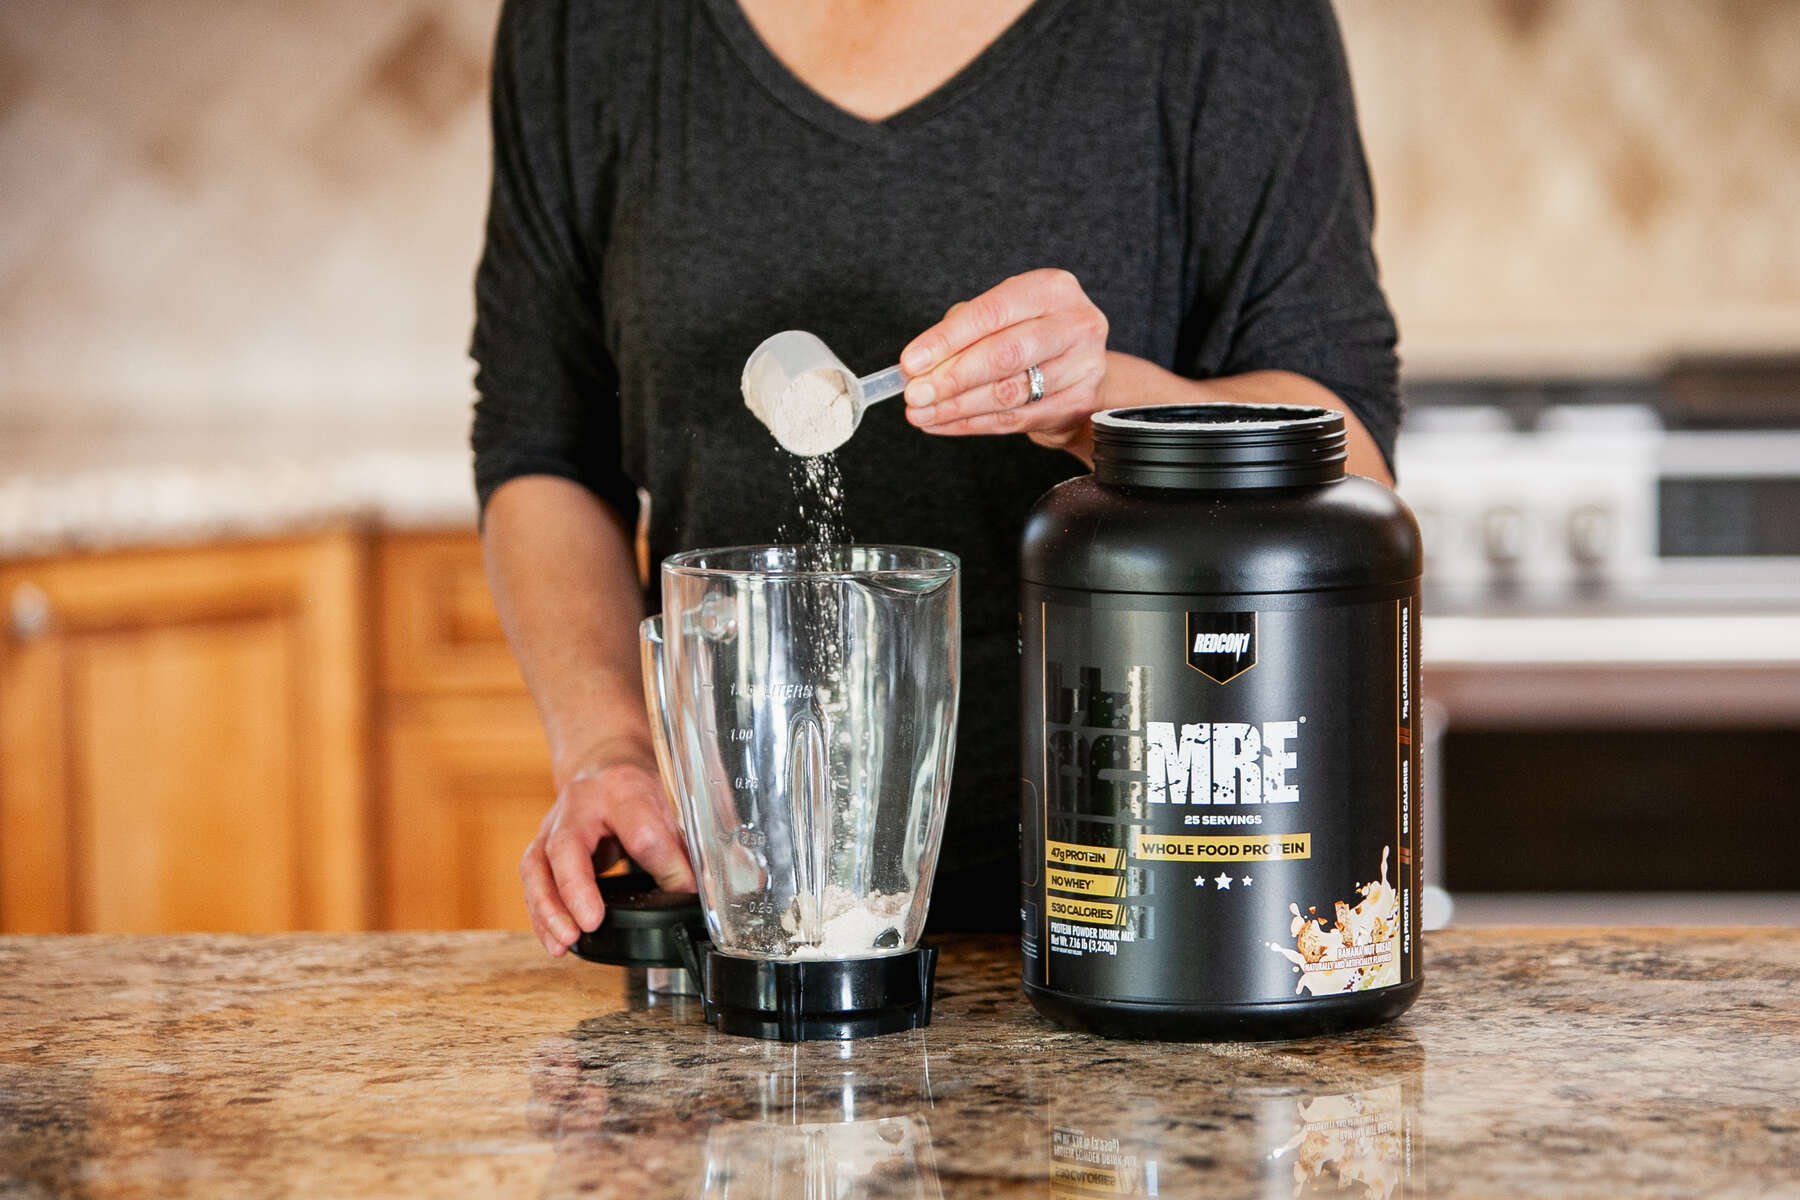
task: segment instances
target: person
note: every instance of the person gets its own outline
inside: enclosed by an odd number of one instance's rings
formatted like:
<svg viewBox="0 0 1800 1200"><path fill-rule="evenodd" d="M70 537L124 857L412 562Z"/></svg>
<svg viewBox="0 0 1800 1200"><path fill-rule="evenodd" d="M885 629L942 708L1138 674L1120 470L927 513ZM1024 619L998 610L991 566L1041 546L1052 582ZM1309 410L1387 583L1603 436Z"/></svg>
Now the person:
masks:
<svg viewBox="0 0 1800 1200"><path fill-rule="evenodd" d="M593 871L627 854L669 889L694 885L658 774L639 681L636 624L658 597L639 576L633 542L640 520L651 563L684 548L773 542L793 514L792 462L741 403L738 378L748 351L777 329L810 329L862 374L899 361L910 376L903 403L877 404L838 455L846 526L855 540L937 546L963 561L964 688L951 799L931 909L931 928L1016 928L1018 896L1017 554L1024 513L1046 488L1085 469L1092 413L1108 407L1217 400L1326 406L1348 414L1351 469L1385 481L1398 421L1396 335L1371 248L1372 200L1339 33L1328 1L1061 0L507 0L498 29L492 91L494 170L484 252L476 275L474 465L488 574L503 626L546 728L557 795L519 867L533 929L554 956L603 916Z"/></svg>

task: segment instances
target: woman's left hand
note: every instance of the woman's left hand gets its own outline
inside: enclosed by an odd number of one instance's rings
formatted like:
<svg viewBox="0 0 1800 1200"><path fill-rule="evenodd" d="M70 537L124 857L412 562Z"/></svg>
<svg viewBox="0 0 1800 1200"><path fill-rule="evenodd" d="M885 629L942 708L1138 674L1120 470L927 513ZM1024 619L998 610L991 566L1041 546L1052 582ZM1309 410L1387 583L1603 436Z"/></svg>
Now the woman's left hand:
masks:
<svg viewBox="0 0 1800 1200"><path fill-rule="evenodd" d="M930 433L947 435L1025 433L1037 444L1079 452L1090 436L1089 417L1100 408L1099 391L1107 369L1108 320L1069 271L1041 268L1011 277L983 294L952 306L942 321L920 334L904 350L900 363L910 377L905 393L908 420ZM1032 402L1028 368L1035 365L1042 374L1043 398Z"/></svg>

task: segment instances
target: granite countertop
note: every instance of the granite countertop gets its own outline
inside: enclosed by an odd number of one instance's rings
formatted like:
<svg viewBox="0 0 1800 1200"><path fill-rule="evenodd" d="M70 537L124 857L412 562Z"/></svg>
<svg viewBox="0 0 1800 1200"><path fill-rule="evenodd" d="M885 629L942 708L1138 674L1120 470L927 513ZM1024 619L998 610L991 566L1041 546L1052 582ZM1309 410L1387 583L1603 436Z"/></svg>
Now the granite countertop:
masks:
<svg viewBox="0 0 1800 1200"><path fill-rule="evenodd" d="M466 411L447 408L443 419L431 424L385 422L277 423L229 427L0 430L0 558L293 534L344 520L366 521L390 528L473 526L475 511Z"/></svg>
<svg viewBox="0 0 1800 1200"><path fill-rule="evenodd" d="M1200 1045L1111 1042L1060 1030L1032 1014L1016 983L1016 946L1007 938L944 938L936 1020L927 1030L855 1042L785 1045L719 1035L700 1023L692 1000L648 996L625 970L546 958L527 935L501 933L0 938L0 1193L34 1195L443 1195L808 1196L1604 1197L1800 1195L1800 931L1508 931L1430 934L1425 996L1399 1024L1350 1035L1285 1043Z"/></svg>

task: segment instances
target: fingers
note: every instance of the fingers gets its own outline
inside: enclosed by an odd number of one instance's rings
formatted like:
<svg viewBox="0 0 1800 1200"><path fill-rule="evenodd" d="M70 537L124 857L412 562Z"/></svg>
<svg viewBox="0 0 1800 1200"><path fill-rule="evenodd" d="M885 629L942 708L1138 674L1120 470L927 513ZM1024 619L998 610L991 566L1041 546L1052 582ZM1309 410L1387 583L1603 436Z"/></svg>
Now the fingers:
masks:
<svg viewBox="0 0 1800 1200"><path fill-rule="evenodd" d="M565 787L520 864L520 875L533 928L551 956L561 956L583 932L597 928L606 913L595 876L627 852L667 890L695 890L685 851L656 772L631 764L618 764L589 775L579 775Z"/></svg>
<svg viewBox="0 0 1800 1200"><path fill-rule="evenodd" d="M953 306L939 324L919 335L902 357L911 377L906 390L908 421L928 432L949 435L1025 432L1054 439L1081 427L1098 405L1099 386L1106 369L1107 320L1067 271L1040 270L1013 277L980 296ZM1043 375L1044 397L1031 405L1027 368L1036 364Z"/></svg>
<svg viewBox="0 0 1800 1200"><path fill-rule="evenodd" d="M972 416L928 427L924 431L935 436L989 435L1019 433L1056 435L1040 440L1047 445L1058 445L1091 418L1094 408L1089 388L1085 394L1070 390L1027 407L978 413Z"/></svg>
<svg viewBox="0 0 1800 1200"><path fill-rule="evenodd" d="M604 906L596 883L593 853L601 838L609 832L606 820L597 813L571 812L551 832L545 842L545 853L562 904L581 930L591 931L597 928L604 915Z"/></svg>
<svg viewBox="0 0 1800 1200"><path fill-rule="evenodd" d="M902 352L901 363L909 376L919 377L983 338L1018 323L1051 311L1072 292L1078 294L1082 291L1074 276L1066 271L1046 269L1027 272L1010 278L972 300L952 306L941 322L920 334Z"/></svg>
<svg viewBox="0 0 1800 1200"><path fill-rule="evenodd" d="M648 819L635 821L619 830L620 841L635 862L654 877L659 888L665 891L694 892L696 888L684 843L668 815L668 805L663 801L660 785L653 804L654 811L645 814Z"/></svg>
<svg viewBox="0 0 1800 1200"><path fill-rule="evenodd" d="M659 775L655 771L630 765L611 768L604 778L606 807L610 831L637 866L652 875L660 888L666 891L695 891L685 845Z"/></svg>
<svg viewBox="0 0 1800 1200"><path fill-rule="evenodd" d="M556 957L563 955L579 936L579 930L561 900L544 848L544 838L541 833L528 847L520 863L519 872L524 891L527 909L533 931L550 955Z"/></svg>
<svg viewBox="0 0 1800 1200"><path fill-rule="evenodd" d="M1082 356L1068 351L1038 364L1043 378L1043 396L1037 403L1030 403L1030 382L1024 369L973 388L937 405L907 409L910 422L932 433L1009 432L1041 427L1047 419L1066 420L1069 401L1079 401L1096 386L1101 373Z"/></svg>
<svg viewBox="0 0 1800 1200"><path fill-rule="evenodd" d="M1073 312L1027 319L976 342L926 374L909 380L905 393L909 418L917 424L933 424L934 409L980 388L1022 380L1028 366L1045 363L1066 353L1082 335L1081 323ZM1021 393L1018 403L1024 403L1025 393Z"/></svg>
<svg viewBox="0 0 1800 1200"><path fill-rule="evenodd" d="M631 764L616 764L589 774L579 774L566 785L558 802L559 813L545 836L545 851L562 903L582 930L593 931L604 917L604 907L595 878L597 849L602 860L616 861L616 854L603 844L616 838L629 852L637 827L649 823L664 831L660 817L643 798L652 788L658 802L661 798L661 784L655 775Z"/></svg>

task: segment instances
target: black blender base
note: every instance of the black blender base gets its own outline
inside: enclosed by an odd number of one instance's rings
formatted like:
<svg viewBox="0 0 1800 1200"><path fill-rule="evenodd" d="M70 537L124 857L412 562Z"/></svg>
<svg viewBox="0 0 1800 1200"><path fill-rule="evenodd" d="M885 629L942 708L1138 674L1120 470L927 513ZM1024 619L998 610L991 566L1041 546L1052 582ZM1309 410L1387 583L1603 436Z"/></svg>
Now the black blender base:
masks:
<svg viewBox="0 0 1800 1200"><path fill-rule="evenodd" d="M873 958L778 961L733 957L704 946L700 964L708 1017L722 1033L788 1042L856 1039L924 1027L930 1023L937 948L922 946L906 952Z"/></svg>

